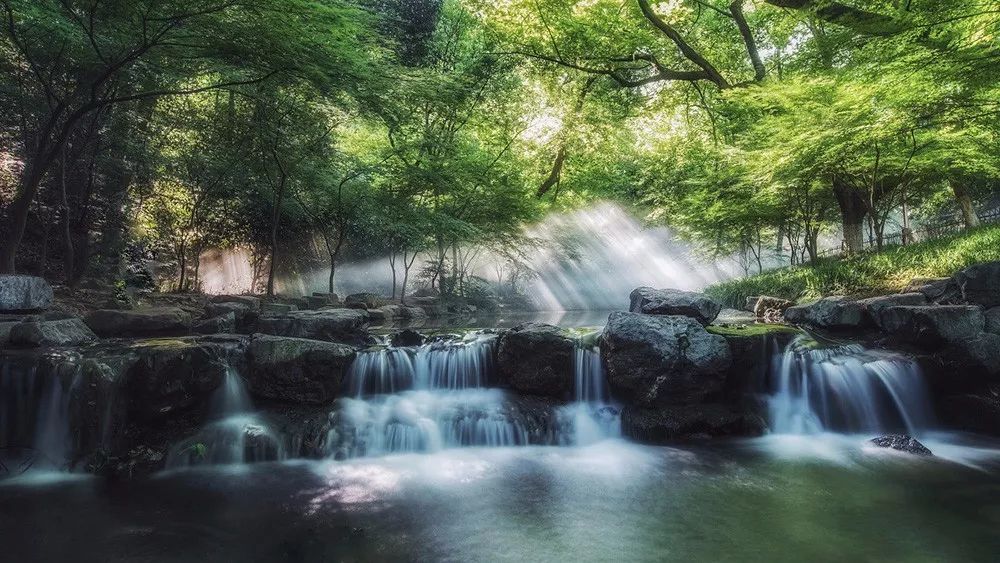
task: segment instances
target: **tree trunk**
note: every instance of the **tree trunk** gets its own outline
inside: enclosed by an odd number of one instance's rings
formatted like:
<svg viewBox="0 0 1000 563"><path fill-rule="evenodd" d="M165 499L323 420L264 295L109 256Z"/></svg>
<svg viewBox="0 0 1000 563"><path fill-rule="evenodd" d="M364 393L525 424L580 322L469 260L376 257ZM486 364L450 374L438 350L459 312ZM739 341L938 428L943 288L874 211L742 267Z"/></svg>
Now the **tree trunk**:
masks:
<svg viewBox="0 0 1000 563"><path fill-rule="evenodd" d="M396 260L396 252L392 252L389 257L389 261L391 272L392 286L390 300L394 301L396 297L397 285L397 274L395 266Z"/></svg>
<svg viewBox="0 0 1000 563"><path fill-rule="evenodd" d="M9 224L3 240L0 244L0 274L14 274L16 271L15 267L16 257L26 226L31 204L36 195L44 173L39 166L29 162L22 177L21 186L8 208L8 220Z"/></svg>
<svg viewBox="0 0 1000 563"><path fill-rule="evenodd" d="M63 226L64 248L64 280L67 286L73 287L75 276L75 264L74 245L72 233L69 201L67 191L67 160L65 146L61 154L60 170L60 177L62 206Z"/></svg>
<svg viewBox="0 0 1000 563"><path fill-rule="evenodd" d="M282 176L279 181L272 214L270 244L271 242L269 266L266 289L266 293L269 297L274 295L274 282L276 267L276 261L278 238L278 232L280 224L280 211L286 182L286 178Z"/></svg>
<svg viewBox="0 0 1000 563"><path fill-rule="evenodd" d="M833 181L833 189L841 214L845 248L848 255L857 254L863 250L864 244L864 221L866 213L864 201L854 189L836 178Z"/></svg>
<svg viewBox="0 0 1000 563"><path fill-rule="evenodd" d="M960 207L964 224L966 228L973 228L979 225L980 222L971 198L965 186L955 181L951 181L950 183L956 199Z"/></svg>
<svg viewBox="0 0 1000 563"><path fill-rule="evenodd" d="M186 274L187 264L186 260L187 256L187 242L185 237L181 243L179 251L179 277L176 289L178 293L183 292L186 281Z"/></svg>

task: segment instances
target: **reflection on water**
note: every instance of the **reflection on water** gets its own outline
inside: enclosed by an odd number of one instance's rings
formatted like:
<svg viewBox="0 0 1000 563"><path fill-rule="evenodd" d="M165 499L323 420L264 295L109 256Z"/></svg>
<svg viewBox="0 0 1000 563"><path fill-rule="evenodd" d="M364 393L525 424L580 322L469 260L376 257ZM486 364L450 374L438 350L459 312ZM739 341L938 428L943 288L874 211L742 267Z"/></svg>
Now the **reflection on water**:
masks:
<svg viewBox="0 0 1000 563"><path fill-rule="evenodd" d="M266 463L235 472L228 468L207 468L165 475L148 481L109 484L94 480L32 486L0 485L0 528L3 532L5 561L329 561L333 560L568 561L847 561L990 561L1000 546L995 530L1000 526L1000 455L995 444L965 444L951 435L928 439L928 446L950 459L914 457L863 448L863 438L812 436L810 443L824 442L825 456L763 439L684 449L638 446L611 440L584 447L473 448L332 462ZM975 459L976 469L949 460Z"/></svg>

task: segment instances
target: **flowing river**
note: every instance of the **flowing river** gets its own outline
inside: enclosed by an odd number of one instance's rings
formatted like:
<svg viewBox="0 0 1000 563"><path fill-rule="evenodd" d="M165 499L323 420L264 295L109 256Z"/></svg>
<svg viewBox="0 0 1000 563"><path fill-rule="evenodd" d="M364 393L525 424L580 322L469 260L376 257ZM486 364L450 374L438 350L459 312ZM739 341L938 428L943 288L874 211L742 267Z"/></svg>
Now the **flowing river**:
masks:
<svg viewBox="0 0 1000 563"><path fill-rule="evenodd" d="M359 354L347 376L347 390L330 411L335 422L323 440L324 459L294 459L295 438L276 428L255 407L238 372L230 371L216 393L212 416L196 434L172 447L164 471L146 479L116 481L36 469L0 481L0 545L6 561L180 561L845 561L994 561L1000 544L1000 448L986 439L936 431L919 370L907 357L846 346L817 349L799 339L777 353L759 391L769 417L770 433L760 438L692 442L671 447L638 445L621 437L619 407L609 395L598 349L583 337L576 346L573 400L542 416L526 401L492 386L495 336L487 331L410 347L381 346ZM55 461L65 440L64 391L9 370L0 377L5 396L0 427L6 444L25 439ZM867 445L873 434L902 429L919 437L936 455L917 456Z"/></svg>

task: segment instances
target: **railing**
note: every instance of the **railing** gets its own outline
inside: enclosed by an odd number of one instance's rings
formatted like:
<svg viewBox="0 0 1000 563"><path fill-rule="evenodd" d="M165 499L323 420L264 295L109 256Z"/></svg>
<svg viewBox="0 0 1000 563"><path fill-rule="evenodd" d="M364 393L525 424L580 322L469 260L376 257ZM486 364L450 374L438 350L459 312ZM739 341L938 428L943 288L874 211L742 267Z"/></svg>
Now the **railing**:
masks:
<svg viewBox="0 0 1000 563"><path fill-rule="evenodd" d="M960 232L965 229L964 221L956 220L927 224L918 229L912 230L907 244L911 244L935 239ZM976 213L981 224L1000 223L1000 206ZM882 248L902 245L902 231L883 235ZM868 252L878 250L878 244L873 234L869 233L867 239L863 241L863 251ZM831 248L819 252L820 257L833 257L843 255L845 248Z"/></svg>

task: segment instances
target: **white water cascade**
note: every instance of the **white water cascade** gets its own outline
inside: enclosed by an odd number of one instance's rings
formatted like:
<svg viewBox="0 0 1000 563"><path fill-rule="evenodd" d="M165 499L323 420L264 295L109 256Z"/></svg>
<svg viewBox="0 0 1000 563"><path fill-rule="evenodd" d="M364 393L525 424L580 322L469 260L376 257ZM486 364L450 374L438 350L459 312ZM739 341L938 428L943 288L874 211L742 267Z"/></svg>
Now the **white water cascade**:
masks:
<svg viewBox="0 0 1000 563"><path fill-rule="evenodd" d="M234 368L228 366L222 385L217 389L213 398L210 415L212 419L193 436L173 446L168 454L166 465L168 469L202 465L237 464L286 459L287 455L283 438L271 431L266 421L253 413L253 404L243 379Z"/></svg>
<svg viewBox="0 0 1000 563"><path fill-rule="evenodd" d="M775 357L771 372L771 395L767 398L771 431L777 434L814 434L822 432L875 432L880 433L904 431L915 436L932 422L932 412L919 366L910 358L897 354L868 350L855 344L823 349L801 337L789 344L783 353Z"/></svg>
<svg viewBox="0 0 1000 563"><path fill-rule="evenodd" d="M389 394L412 389L424 390L439 389L455 390L487 387L494 368L493 361L496 339L494 334L470 333L460 340L446 340L429 343L418 347L386 347L361 353L353 363L347 375L351 396L358 398L370 395Z"/></svg>
<svg viewBox="0 0 1000 563"><path fill-rule="evenodd" d="M574 376L575 402L564 409L572 418L574 445L585 445L609 438L621 437L620 408L611 402L606 375L599 347L578 340L574 354Z"/></svg>
<svg viewBox="0 0 1000 563"><path fill-rule="evenodd" d="M71 395L79 384L79 370L74 363L72 373L44 372L37 367L5 362L0 365L0 479L24 473L30 470L66 470L70 462L72 447L70 412Z"/></svg>
<svg viewBox="0 0 1000 563"><path fill-rule="evenodd" d="M605 376L598 349L580 344L575 353L575 403L553 409L540 399L513 396L491 386L495 380L494 356L497 337L489 333L472 332L459 339L433 342L417 347L384 347L360 353L348 374L349 397L339 400L333 415L335 420L326 441L328 455L339 458L383 455L401 452L426 452L459 447L498 447L535 445L581 445L620 435L618 408L609 401Z"/></svg>
<svg viewBox="0 0 1000 563"><path fill-rule="evenodd" d="M501 390L488 388L494 377L494 354L497 337L492 334L472 332L459 339L432 342L416 347L387 347L361 352L348 372L349 398L339 400L335 414L337 422L329 432L327 448L329 454L338 457L370 456L401 452L424 452L464 446L516 446L530 443L530 416Z"/></svg>

